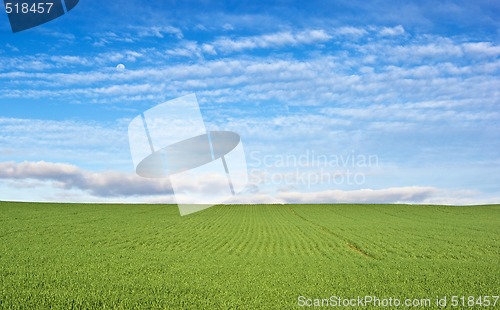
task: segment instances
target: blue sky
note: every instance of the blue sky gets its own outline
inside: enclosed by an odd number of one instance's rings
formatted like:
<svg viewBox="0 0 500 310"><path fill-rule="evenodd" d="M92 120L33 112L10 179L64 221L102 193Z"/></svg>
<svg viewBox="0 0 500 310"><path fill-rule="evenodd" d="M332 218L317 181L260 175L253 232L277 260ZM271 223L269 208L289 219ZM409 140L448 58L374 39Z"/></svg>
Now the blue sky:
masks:
<svg viewBox="0 0 500 310"><path fill-rule="evenodd" d="M167 100L192 93L197 96L208 129L233 130L242 136L251 180L247 190L235 200L242 202L387 202L459 204L498 203L500 199L500 86L500 3L493 1L334 1L185 1L82 1L72 11L46 24L18 33L12 34L6 13L0 13L0 200L135 202L173 202L169 182L146 180L134 175L127 137L127 124L141 112ZM115 68L122 63L127 69L120 71Z"/></svg>

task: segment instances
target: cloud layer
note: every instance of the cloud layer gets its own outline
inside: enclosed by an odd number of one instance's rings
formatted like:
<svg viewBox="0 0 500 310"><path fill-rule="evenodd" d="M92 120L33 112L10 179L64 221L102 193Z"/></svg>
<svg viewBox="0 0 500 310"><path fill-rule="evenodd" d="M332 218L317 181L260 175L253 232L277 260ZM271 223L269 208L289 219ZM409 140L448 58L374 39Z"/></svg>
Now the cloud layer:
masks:
<svg viewBox="0 0 500 310"><path fill-rule="evenodd" d="M121 201L120 198L127 198L127 201L146 203L175 203L175 198L168 178L162 179L147 179L131 174L112 172L103 172L99 173L84 171L73 165L58 163L42 162L6 162L0 163L0 188L6 188L11 191L23 191L49 187L53 187L53 192L43 196L24 199L26 201L47 201L70 202L74 201L105 202ZM478 192L452 192L432 187L412 186L414 187L398 187L378 189L340 190L330 190L307 192L302 192L291 189L280 191L277 195L253 190L250 187L242 193L230 199L226 203L369 203L416 203L453 204L494 203L496 198L477 200ZM189 179L184 180L178 185L182 190L192 191L209 195L222 189L226 184L212 175L206 175L204 181L199 184L195 184ZM9 195L4 192L2 199L9 200ZM181 191L178 195L184 195Z"/></svg>
<svg viewBox="0 0 500 310"><path fill-rule="evenodd" d="M82 170L73 165L40 161L41 162L24 162L20 163L10 162L6 162L0 163L0 179L12 181L21 181L32 180L52 183L56 188L67 189L76 189L88 192L97 197L120 197L133 196L164 195L172 192L170 183L168 179L147 179L131 174L112 172L107 172L95 173Z"/></svg>

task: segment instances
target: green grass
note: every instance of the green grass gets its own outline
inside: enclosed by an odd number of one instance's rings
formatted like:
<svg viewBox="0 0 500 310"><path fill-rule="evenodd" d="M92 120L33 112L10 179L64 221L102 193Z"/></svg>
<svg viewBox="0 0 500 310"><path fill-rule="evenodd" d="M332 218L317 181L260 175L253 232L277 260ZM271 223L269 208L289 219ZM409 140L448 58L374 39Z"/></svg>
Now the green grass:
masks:
<svg viewBox="0 0 500 310"><path fill-rule="evenodd" d="M298 308L298 297L325 298L336 296L351 298L368 295L384 298L432 298L433 302L436 296L471 296L500 295L500 205L466 207L387 205L272 205L218 206L181 218L175 205L103 205L12 203L2 202L0 208L0 308L16 309L47 308L187 309L281 309Z"/></svg>

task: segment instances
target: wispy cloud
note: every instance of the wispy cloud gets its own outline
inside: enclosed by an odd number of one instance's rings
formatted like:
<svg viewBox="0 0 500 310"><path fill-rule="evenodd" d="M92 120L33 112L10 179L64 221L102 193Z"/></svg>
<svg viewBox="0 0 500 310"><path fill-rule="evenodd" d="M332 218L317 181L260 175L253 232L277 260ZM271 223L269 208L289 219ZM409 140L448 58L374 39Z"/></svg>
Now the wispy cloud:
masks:
<svg viewBox="0 0 500 310"><path fill-rule="evenodd" d="M315 29L313 30L309 30L298 32L281 32L262 35L235 39L224 37L218 39L211 44L215 49L225 53L250 49L263 48L268 48L290 46L295 46L305 44L312 44L325 42L331 39L331 36L325 30L319 29Z"/></svg>
<svg viewBox="0 0 500 310"><path fill-rule="evenodd" d="M117 170L127 171L132 168L126 135L127 129L127 123L118 121L107 123L99 123L95 121L45 120L6 118L0 118L0 130L2 134L0 138L0 162L14 158L21 158L33 161L49 160L61 162L78 163L85 166L92 166L98 169Z"/></svg>
<svg viewBox="0 0 500 310"><path fill-rule="evenodd" d="M231 96L254 101L277 100L291 104L322 105L367 102L415 101L414 95L428 101L431 96L440 100L453 97L456 101L469 96L471 92L486 98L494 98L494 88L488 86L496 83L500 63L497 58L500 48L493 42L466 42L435 36L415 36L404 39L405 44L400 40L392 37L383 42L371 40L365 42L338 39L338 35L366 36L376 38L378 32L397 31L400 27L390 28L365 28L341 27L328 31L321 29L272 33L255 36L231 38L224 37L211 41L201 42L184 40L165 50L154 48L127 49L117 52L111 51L85 56L60 55L56 56L41 55L0 58L0 81L10 90L1 93L0 98L30 98L59 97L70 101L76 100L100 103L115 103L132 101L149 96L160 98L168 93L179 93L185 90L211 94L210 100L217 102L228 102L229 98L221 92L216 96L216 90L231 89ZM293 58L272 55L252 56L236 53L259 48L266 49L296 47L309 44L315 45L323 53ZM119 62L135 65L125 72L116 72L115 67ZM333 46L340 45L342 53L327 53ZM180 57L192 59L191 63L171 61ZM113 89L123 88L123 94L119 97ZM210 60L213 56L222 54L228 57Z"/></svg>
<svg viewBox="0 0 500 310"><path fill-rule="evenodd" d="M404 27L400 25L399 25L395 27L384 27L379 31L379 35L384 36L394 36L403 35L405 32Z"/></svg>
<svg viewBox="0 0 500 310"><path fill-rule="evenodd" d="M94 47L99 48L107 47L113 44L119 43L123 43L131 45L147 38L159 39L160 40L170 37L177 39L181 39L184 37L183 32L179 28L169 25L165 25L163 26L130 26L124 31L108 31L95 33L85 37L85 39L91 42Z"/></svg>
<svg viewBox="0 0 500 310"><path fill-rule="evenodd" d="M368 32L365 28L349 26L342 26L344 27L339 27L333 30L333 34L342 36L346 36L361 37L368 34Z"/></svg>
<svg viewBox="0 0 500 310"><path fill-rule="evenodd" d="M164 38L166 34L167 35L172 35L179 39L181 39L184 37L183 32L179 28L169 25L165 26L153 26L149 27L145 26L137 27L132 26L131 29L137 31L137 35L140 37L151 37Z"/></svg>
<svg viewBox="0 0 500 310"><path fill-rule="evenodd" d="M15 52L19 52L19 49L16 47L8 43L7 44L6 42L5 47L8 49L12 52L17 53Z"/></svg>

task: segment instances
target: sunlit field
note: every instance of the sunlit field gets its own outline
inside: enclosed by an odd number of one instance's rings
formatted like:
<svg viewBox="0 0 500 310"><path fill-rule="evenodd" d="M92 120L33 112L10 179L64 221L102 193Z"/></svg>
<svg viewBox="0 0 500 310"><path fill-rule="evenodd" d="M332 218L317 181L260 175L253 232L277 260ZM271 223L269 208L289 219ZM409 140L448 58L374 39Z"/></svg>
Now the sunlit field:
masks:
<svg viewBox="0 0 500 310"><path fill-rule="evenodd" d="M467 303L467 297L499 296L500 290L500 205L460 207L447 206L374 205L221 205L184 217L179 217L177 207L172 205L112 205L14 203L2 202L0 208L0 308L15 309L43 308L196 309L285 309L306 307L321 302L332 307L334 302L368 296L387 302L391 298L403 302L408 299L422 307L428 299L432 304L427 308L437 308L435 299L447 297L447 307L452 309L451 298L455 296ZM367 304L367 308L376 308L377 304Z"/></svg>

